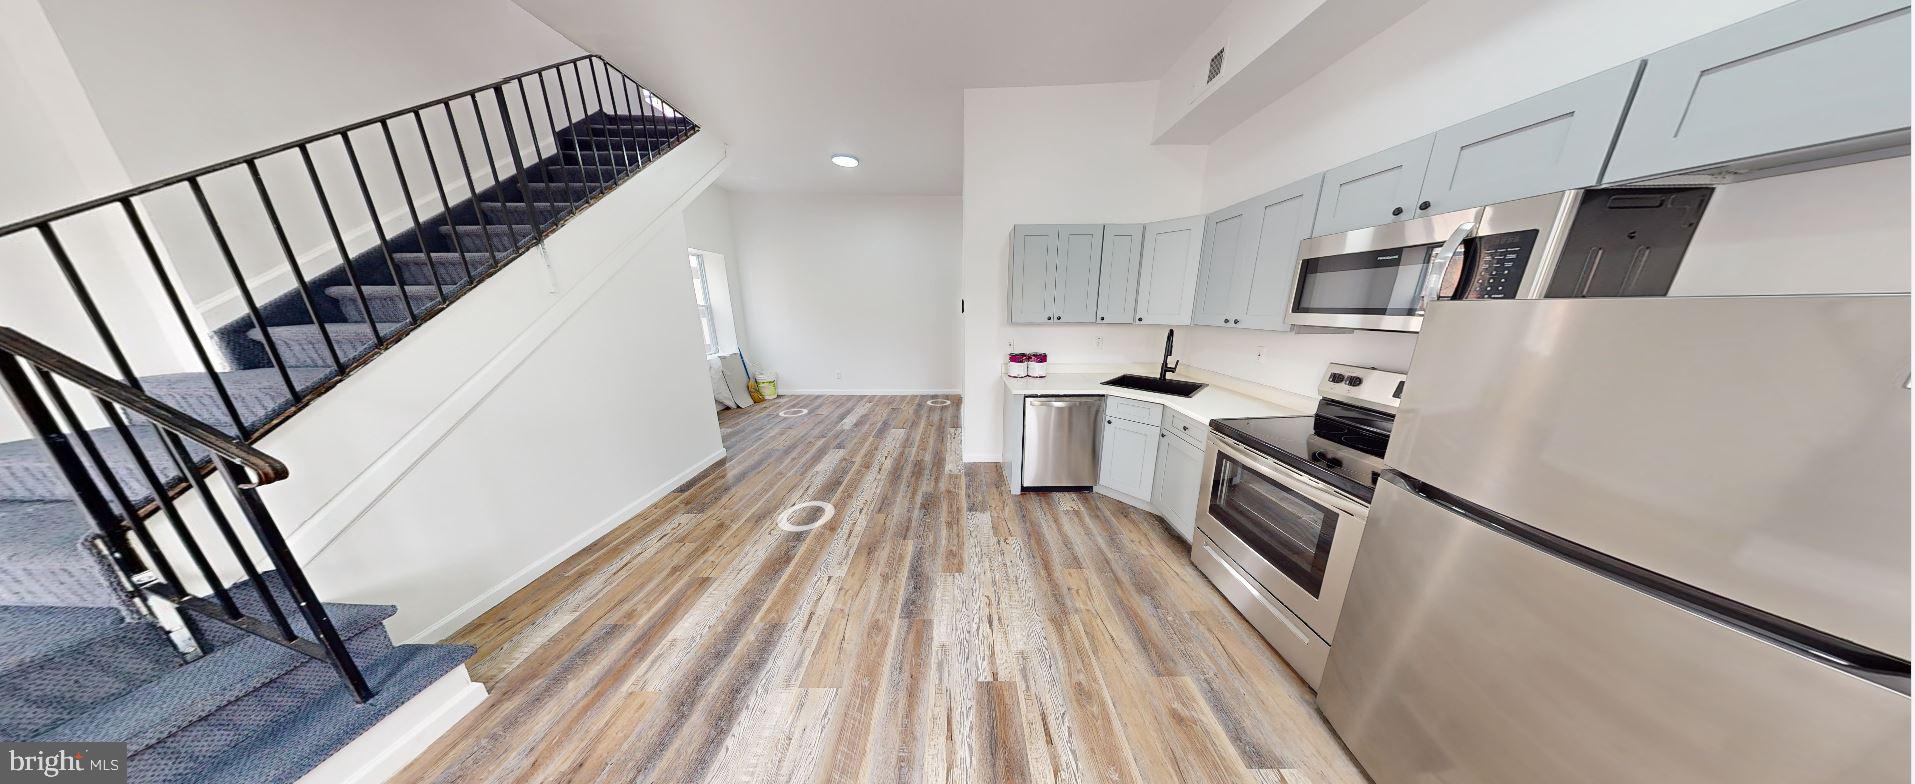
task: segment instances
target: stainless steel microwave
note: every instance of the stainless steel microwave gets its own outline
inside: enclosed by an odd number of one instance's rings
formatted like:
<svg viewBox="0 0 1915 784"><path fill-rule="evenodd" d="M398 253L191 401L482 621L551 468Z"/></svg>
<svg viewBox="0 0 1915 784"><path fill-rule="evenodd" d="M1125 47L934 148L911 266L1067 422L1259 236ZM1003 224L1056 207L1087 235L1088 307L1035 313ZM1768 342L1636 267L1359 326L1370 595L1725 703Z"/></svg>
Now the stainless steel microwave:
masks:
<svg viewBox="0 0 1915 784"><path fill-rule="evenodd" d="M1571 190L1307 239L1301 243L1287 322L1294 325L1419 332L1426 304L1437 299L1522 299L1666 295L1712 193L1712 188L1636 188Z"/></svg>

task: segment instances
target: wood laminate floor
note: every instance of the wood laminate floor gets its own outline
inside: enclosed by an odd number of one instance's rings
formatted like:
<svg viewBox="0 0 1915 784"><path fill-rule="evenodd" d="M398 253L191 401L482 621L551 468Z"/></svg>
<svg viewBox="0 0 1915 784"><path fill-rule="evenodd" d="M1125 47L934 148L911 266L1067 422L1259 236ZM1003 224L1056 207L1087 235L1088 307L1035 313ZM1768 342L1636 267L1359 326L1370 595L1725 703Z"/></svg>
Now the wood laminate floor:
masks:
<svg viewBox="0 0 1915 784"><path fill-rule="evenodd" d="M1009 495L998 465L960 462L958 405L930 406L928 397L790 397L719 416L729 457L486 613L451 639L479 647L471 669L493 695L395 779L410 782L1137 782L1323 783L1365 780L1312 703L1310 691L1189 562L1185 546L1156 515L1089 493ZM783 532L775 518L794 503L815 500L833 504L837 514L808 532Z"/></svg>

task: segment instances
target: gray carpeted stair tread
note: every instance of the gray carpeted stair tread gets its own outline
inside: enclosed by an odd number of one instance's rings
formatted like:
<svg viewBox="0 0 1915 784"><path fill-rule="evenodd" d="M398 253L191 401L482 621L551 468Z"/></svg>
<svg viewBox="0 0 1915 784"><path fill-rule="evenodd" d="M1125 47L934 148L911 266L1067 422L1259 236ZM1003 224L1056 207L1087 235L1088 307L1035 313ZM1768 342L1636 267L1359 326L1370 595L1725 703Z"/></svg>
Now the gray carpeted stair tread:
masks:
<svg viewBox="0 0 1915 784"><path fill-rule="evenodd" d="M13 606L119 608L126 603L121 591L103 562L103 557L89 545L94 531L77 504L70 501L0 501L0 560L0 603Z"/></svg>
<svg viewBox="0 0 1915 784"><path fill-rule="evenodd" d="M145 620L128 621L118 609L84 607L24 607L0 606L0 739L24 739L98 706L182 666L182 661L160 629Z"/></svg>
<svg viewBox="0 0 1915 784"><path fill-rule="evenodd" d="M501 252L512 251L522 244L529 244L537 233L537 229L528 225L513 224L509 225L467 226L446 226L439 229L449 248L454 232L458 234L463 247L470 251L487 247L487 239L490 239L492 249Z"/></svg>
<svg viewBox="0 0 1915 784"><path fill-rule="evenodd" d="M481 246L469 250L463 256L457 252L405 253L394 254L394 259L404 283L412 285L433 285L432 269L437 271L439 284L450 286L453 282L467 280L469 266L471 276L481 275L494 264L494 256Z"/></svg>
<svg viewBox="0 0 1915 784"><path fill-rule="evenodd" d="M255 784L259 782L294 782L435 682L468 661L474 651L471 647L450 645L402 645L365 667L365 673L376 695L364 705L356 703L344 685L332 689L301 707L297 712L261 729L189 777L197 784Z"/></svg>
<svg viewBox="0 0 1915 784"><path fill-rule="evenodd" d="M141 378L142 385L150 395L202 421L230 434L234 432L227 412L209 378L202 372L157 375ZM279 372L271 367L220 372L220 379L249 429L263 424L291 405L292 399ZM290 367L288 373L296 389L302 393L331 377L331 371L312 368Z"/></svg>
<svg viewBox="0 0 1915 784"><path fill-rule="evenodd" d="M130 752L138 752L264 686L312 659L278 644L250 635L240 635L231 643L212 650L203 657L42 732L33 739L40 741L76 741L109 739L127 741ZM326 603L326 607L342 638L354 638L371 630L377 638L385 635L380 624L395 612L391 606Z"/></svg>
<svg viewBox="0 0 1915 784"><path fill-rule="evenodd" d="M524 201L503 203L485 202L481 205L490 221L524 225L530 212ZM532 207L536 208L540 224L547 223L565 215L573 206L568 202L555 202L535 201ZM534 199L540 198L537 194Z"/></svg>
<svg viewBox="0 0 1915 784"><path fill-rule="evenodd" d="M269 327L273 338L281 353L282 358L289 367L303 367L332 368L332 361L326 349L328 336L336 349L342 362L350 362L373 348L375 342L371 327L364 323L328 322L323 334L318 326L309 323ZM405 326L405 322L382 323L377 326L381 336L388 335ZM258 329L247 331L246 336L255 341L262 341Z"/></svg>
<svg viewBox="0 0 1915 784"><path fill-rule="evenodd" d="M613 182L626 169L614 166L582 166L568 164L548 167L546 171L550 173L550 181L597 184Z"/></svg>
<svg viewBox="0 0 1915 784"><path fill-rule="evenodd" d="M545 200L574 201L583 202L599 191L600 183L565 182L563 175L555 171L550 174L551 182L527 182L523 187L534 199Z"/></svg>
<svg viewBox="0 0 1915 784"><path fill-rule="evenodd" d="M364 286L356 291L350 286L329 287L324 292L336 300L345 316L350 322L363 322L367 320L364 307L371 308L374 319L381 322L403 322L412 314L422 314L442 299L438 287L429 284L406 286L405 291L411 305L410 312L400 298L400 286ZM441 283L448 297L465 285L464 279L448 280L442 278ZM360 297L362 292L365 298L363 308Z"/></svg>
<svg viewBox="0 0 1915 784"><path fill-rule="evenodd" d="M71 491L38 441L30 439L0 444L0 501L71 501ZM132 452L113 428L100 428L88 432L127 495L137 503L152 499L153 494L138 468ZM145 423L129 423L129 428L156 475L167 485L183 479L166 450L156 429ZM188 441L185 445L188 457L196 462L206 459L210 452ZM101 478L82 452L82 460L96 481Z"/></svg>

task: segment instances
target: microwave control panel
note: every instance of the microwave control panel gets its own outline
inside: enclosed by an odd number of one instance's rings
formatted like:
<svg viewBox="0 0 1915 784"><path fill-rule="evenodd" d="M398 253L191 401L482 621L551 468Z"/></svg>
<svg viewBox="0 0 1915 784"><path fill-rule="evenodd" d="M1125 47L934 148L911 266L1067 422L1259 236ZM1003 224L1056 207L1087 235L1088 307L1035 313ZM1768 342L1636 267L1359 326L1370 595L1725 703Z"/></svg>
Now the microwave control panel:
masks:
<svg viewBox="0 0 1915 784"><path fill-rule="evenodd" d="M1467 268L1468 284L1456 298L1460 299L1512 299L1516 297L1539 234L1537 229L1482 236L1473 239Z"/></svg>

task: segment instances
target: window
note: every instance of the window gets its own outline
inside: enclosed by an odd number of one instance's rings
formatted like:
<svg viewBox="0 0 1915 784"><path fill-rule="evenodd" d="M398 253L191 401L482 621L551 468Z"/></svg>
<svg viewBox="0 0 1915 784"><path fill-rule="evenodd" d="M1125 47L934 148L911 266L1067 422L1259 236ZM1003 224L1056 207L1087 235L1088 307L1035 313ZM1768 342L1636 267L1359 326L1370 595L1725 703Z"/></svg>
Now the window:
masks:
<svg viewBox="0 0 1915 784"><path fill-rule="evenodd" d="M692 252L689 256L695 303L703 330L706 352L709 356L718 353L715 323L704 253Z"/></svg>

